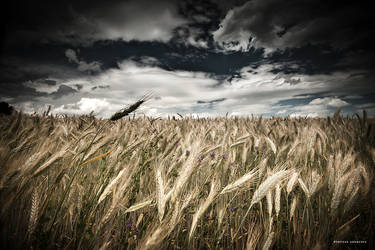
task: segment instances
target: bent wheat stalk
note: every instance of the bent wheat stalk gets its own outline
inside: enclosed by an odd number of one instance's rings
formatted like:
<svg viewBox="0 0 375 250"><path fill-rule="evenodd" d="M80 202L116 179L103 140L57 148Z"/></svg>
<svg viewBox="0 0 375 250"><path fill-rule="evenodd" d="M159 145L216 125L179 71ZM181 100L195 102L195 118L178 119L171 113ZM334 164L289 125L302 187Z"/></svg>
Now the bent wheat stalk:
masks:
<svg viewBox="0 0 375 250"><path fill-rule="evenodd" d="M84 151L78 165L79 166L83 163L86 156L89 151L92 147L96 138L101 132L110 120L115 121L135 110L151 96L149 95L145 95L145 96L135 103L128 108L121 112L115 113L111 118L111 119L106 121L97 131L88 146ZM61 209L67 195L73 182L77 175L80 168L78 167L77 166L73 173L67 186L63 192L61 201L58 205L53 217L50 225L48 231L50 233L53 227L57 217L60 212Z"/></svg>
<svg viewBox="0 0 375 250"><path fill-rule="evenodd" d="M36 227L38 218L39 210L39 204L40 202L39 193L37 189L36 188L32 194L31 207L30 215L29 219L28 232L29 237L31 237Z"/></svg>
<svg viewBox="0 0 375 250"><path fill-rule="evenodd" d="M250 210L253 206L254 205L263 199L269 191L273 189L279 182L290 174L290 171L286 170L281 170L268 177L258 188L255 192L252 199L251 203L245 215L242 220L234 237L232 238L235 238L241 228L242 225Z"/></svg>
<svg viewBox="0 0 375 250"><path fill-rule="evenodd" d="M264 250L268 250L271 246L273 241L274 235L276 233L272 232L268 235L268 237L262 249Z"/></svg>
<svg viewBox="0 0 375 250"><path fill-rule="evenodd" d="M189 240L190 242L193 235L197 225L199 219L207 209L210 205L214 199L216 195L217 191L217 182L214 180L211 184L211 186L209 194L206 200L200 206L198 209L198 211L194 214L191 228L189 234Z"/></svg>
<svg viewBox="0 0 375 250"><path fill-rule="evenodd" d="M127 213L135 211L147 206L152 205L153 201L152 199L148 199L148 200L138 203L134 205L133 205L126 210L125 211L124 213Z"/></svg>
<svg viewBox="0 0 375 250"><path fill-rule="evenodd" d="M111 122L112 121L115 121L120 119L126 116L140 107L140 105L141 105L151 97L151 94L147 94L144 96L136 102L134 103L128 107L118 112L117 112L110 117Z"/></svg>
<svg viewBox="0 0 375 250"><path fill-rule="evenodd" d="M247 182L253 179L253 177L257 174L258 170L256 169L255 169L244 175L238 179L234 182L230 184L227 185L220 193L220 195L222 195L226 193L232 192L240 188Z"/></svg>
<svg viewBox="0 0 375 250"><path fill-rule="evenodd" d="M295 184L298 179L299 175L300 174L296 171L294 171L294 172L289 180L287 184L287 194L290 195L288 194L292 191Z"/></svg>

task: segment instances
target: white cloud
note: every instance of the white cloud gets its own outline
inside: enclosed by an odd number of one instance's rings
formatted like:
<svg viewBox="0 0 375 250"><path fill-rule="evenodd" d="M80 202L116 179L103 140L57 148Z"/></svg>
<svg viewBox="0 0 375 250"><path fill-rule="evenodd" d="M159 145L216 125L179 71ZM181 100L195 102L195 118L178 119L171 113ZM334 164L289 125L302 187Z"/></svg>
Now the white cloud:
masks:
<svg viewBox="0 0 375 250"><path fill-rule="evenodd" d="M65 56L68 58L69 62L74 62L78 64L79 62L77 55L75 51L71 49L67 49L65 52Z"/></svg>
<svg viewBox="0 0 375 250"><path fill-rule="evenodd" d="M202 48L208 48L208 42L202 39L198 39L192 36L191 36L187 39L186 43L191 45L195 47Z"/></svg>
<svg viewBox="0 0 375 250"><path fill-rule="evenodd" d="M300 117L307 117L311 118L318 117L327 116L328 114L328 112L307 112L309 113L303 112L294 112L296 113L291 113L290 116L291 118Z"/></svg>
<svg viewBox="0 0 375 250"><path fill-rule="evenodd" d="M306 105L301 105L292 107L290 110L291 112L292 110L291 117L305 116L312 117L325 117L331 115L339 108L346 107L344 106L349 106L350 104L342 100L337 97L325 97L323 98L317 98L311 101Z"/></svg>
<svg viewBox="0 0 375 250"><path fill-rule="evenodd" d="M178 41L186 46L190 45L199 48L208 48L208 41L201 36L205 33L202 29L193 27L185 26L180 29L177 30L177 32L179 39Z"/></svg>
<svg viewBox="0 0 375 250"><path fill-rule="evenodd" d="M317 98L313 100L308 104L311 105L323 105L332 107L336 107L337 108L349 105L350 104L336 97L326 97L324 98Z"/></svg>
<svg viewBox="0 0 375 250"><path fill-rule="evenodd" d="M352 72L338 72L327 75L313 75L272 73L273 68L281 66L268 64L261 65L256 68L244 67L239 73L240 77L229 80L220 81L205 72L171 71L163 69L155 58L145 58L139 63L129 59L118 64L118 68L114 68L100 73L94 76L86 76L76 77L66 81L60 80L59 84L76 89L77 83L83 87L69 96L64 94L64 98L53 99L51 95L36 99L34 103L47 104L52 104L54 113L85 114L94 110L99 117L108 117L135 101L147 93L152 93L154 97L142 106L136 113L157 116L176 115L177 112L184 115L193 114L200 116L224 116L228 111L228 115L242 115L247 116L252 114L285 115L291 114L296 115L324 116L330 115L339 107L352 108L348 100L338 96L346 96L339 92L346 89L355 96L363 94L347 87L353 86L350 78L346 77ZM92 88L99 85L108 85L110 88L96 88L94 92ZM304 98L310 100L307 104L301 105ZM289 79L301 79L296 83ZM313 101L310 97L316 97ZM152 65L147 63L152 61Z"/></svg>
<svg viewBox="0 0 375 250"><path fill-rule="evenodd" d="M152 66L156 66L160 65L159 59L158 61L155 57L153 57L143 56L139 58L139 62L145 65Z"/></svg>
<svg viewBox="0 0 375 250"><path fill-rule="evenodd" d="M138 99L148 92L153 92L154 97L162 97L151 100L143 105L140 111L150 115L158 115L170 113L174 113L178 110L184 110L189 111L192 105L200 98L202 89L206 95L209 88L218 83L204 73L198 73L182 71L170 71L164 70L156 66L147 66L128 60L119 64L119 69L112 69L102 73L94 77L75 79L65 83L67 85L72 86L77 83L83 86L80 93L75 95L90 96L96 100L101 100L106 99L106 103L101 103L100 109L95 108L95 111L101 116L108 117L115 112ZM83 113L87 110L83 104L87 103L87 99L82 99L78 102L65 105L57 110L60 113L69 110L68 113ZM96 89L94 93L90 90L98 82L107 84L111 87L108 89Z"/></svg>
<svg viewBox="0 0 375 250"><path fill-rule="evenodd" d="M37 80L38 81L27 81L23 83L24 86L29 87L34 89L38 92L41 93L45 93L50 94L57 91L59 87L57 84L53 85L46 84Z"/></svg>
<svg viewBox="0 0 375 250"><path fill-rule="evenodd" d="M289 110L285 109L281 109L283 110L279 110L276 114L280 115L284 114Z"/></svg>
<svg viewBox="0 0 375 250"><path fill-rule="evenodd" d="M93 98L86 98L82 97L77 103L73 104L65 104L58 107L53 110L54 113L61 114L87 114L93 111L94 111L94 114L99 114L106 111L106 110L110 110L110 105L111 105L105 98L101 99Z"/></svg>
<svg viewBox="0 0 375 250"><path fill-rule="evenodd" d="M25 113L31 114L35 112L40 113L41 113L47 110L49 105L47 104L41 103L37 103L30 101L25 101L23 102L16 103L11 105L14 106L16 110L19 110ZM53 105L50 106L53 107Z"/></svg>
<svg viewBox="0 0 375 250"><path fill-rule="evenodd" d="M272 105L281 100L304 92L307 86L310 91L316 83L306 82L308 83L291 84L284 80L291 76L279 74L277 78L269 71L275 66L269 65L264 65L257 68L255 74L249 73L249 67L241 69L241 79L235 79L230 82L225 81L221 84L209 75L202 72L168 71L158 67L156 62L152 66L137 63L131 60L126 60L119 64L117 69L112 69L93 77L75 79L64 84L71 86L78 83L83 86L80 93L74 94L101 100L105 99L112 105L107 105L102 109L97 111L100 116L107 117L132 102L146 93L153 92L155 98L145 103L139 111L148 115L158 116L173 115L177 112L185 114L194 114L200 116L212 116L229 114L240 115L260 114L277 112ZM80 100L57 110L61 112L72 108L72 113L84 112ZM98 82L109 85L110 89L96 89L94 93L90 90ZM208 102L213 100L220 100L213 103ZM205 103L198 103L198 101L205 101ZM304 79L304 75L298 77Z"/></svg>

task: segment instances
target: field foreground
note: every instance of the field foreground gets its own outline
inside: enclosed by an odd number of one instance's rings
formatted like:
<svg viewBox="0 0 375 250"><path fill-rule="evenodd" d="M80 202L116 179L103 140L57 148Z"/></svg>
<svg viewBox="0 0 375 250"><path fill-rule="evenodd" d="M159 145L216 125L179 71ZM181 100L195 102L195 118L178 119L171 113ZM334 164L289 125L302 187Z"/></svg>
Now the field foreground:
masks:
<svg viewBox="0 0 375 250"><path fill-rule="evenodd" d="M1 245L6 248L22 248L43 249L47 248L86 249L306 249L348 249L373 248L375 199L374 182L375 151L374 122L365 118L345 118L337 115L333 118L277 118L267 119L257 118L175 119L128 118L116 121L100 120L92 116L66 117L14 114L10 116L0 116L0 219Z"/></svg>

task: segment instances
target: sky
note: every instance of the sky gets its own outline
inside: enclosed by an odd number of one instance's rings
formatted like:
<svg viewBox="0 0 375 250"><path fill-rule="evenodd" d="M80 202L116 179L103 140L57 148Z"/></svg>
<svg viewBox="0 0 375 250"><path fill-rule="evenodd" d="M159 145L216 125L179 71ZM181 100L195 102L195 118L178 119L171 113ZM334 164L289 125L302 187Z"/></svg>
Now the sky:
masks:
<svg viewBox="0 0 375 250"><path fill-rule="evenodd" d="M290 116L327 117L341 107L342 114L351 116L365 108L370 116L375 116L375 17L369 1L277 0L203 0L197 1L157 0L124 0L92 1L75 0L37 1L13 1L2 5L3 15L0 49L0 99L27 113L42 112L50 105L52 113L74 115L87 114L93 111L96 116L106 118L151 92L152 96L136 113L157 117L164 117L179 114L203 117L230 116Z"/></svg>

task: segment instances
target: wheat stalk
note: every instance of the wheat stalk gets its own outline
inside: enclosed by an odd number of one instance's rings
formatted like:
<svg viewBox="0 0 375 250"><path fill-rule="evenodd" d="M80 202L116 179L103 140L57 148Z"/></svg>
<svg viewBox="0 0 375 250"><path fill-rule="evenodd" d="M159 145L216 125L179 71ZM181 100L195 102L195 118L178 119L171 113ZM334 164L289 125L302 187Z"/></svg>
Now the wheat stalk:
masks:
<svg viewBox="0 0 375 250"><path fill-rule="evenodd" d="M344 192L344 196L347 197L350 195L355 188L359 187L360 183L361 183L360 170L359 168L356 168L351 171L351 178L348 179L348 182L346 188Z"/></svg>
<svg viewBox="0 0 375 250"><path fill-rule="evenodd" d="M64 156L70 145L71 144L68 144L64 146L60 151L56 153L52 156L41 166L33 173L32 177L35 177L41 174L45 171L56 161Z"/></svg>
<svg viewBox="0 0 375 250"><path fill-rule="evenodd" d="M210 190L209 194L207 198L199 207L197 211L193 216L193 218L191 228L189 234L189 240L190 242L193 235L197 225L199 219L207 209L213 201L217 193L217 181L215 180L213 181L212 181Z"/></svg>
<svg viewBox="0 0 375 250"><path fill-rule="evenodd" d="M255 249L260 238L262 234L262 230L259 225L260 224L256 224L254 220L250 225L248 231L248 236L246 244L246 249L249 250Z"/></svg>
<svg viewBox="0 0 375 250"><path fill-rule="evenodd" d="M85 165L95 161L102 158L107 156L108 155L113 151L111 150L110 150L105 153L101 154L86 161L81 164L80 163L80 167L84 166Z"/></svg>
<svg viewBox="0 0 375 250"><path fill-rule="evenodd" d="M286 170L280 170L267 178L258 188L254 193L250 206L251 207L255 204L259 202L267 193L269 191L275 187L278 183L288 175L290 174L290 172Z"/></svg>
<svg viewBox="0 0 375 250"><path fill-rule="evenodd" d="M150 248L154 249L158 245L172 232L176 225L183 209L183 206L180 205L180 201L176 200L174 208L172 213L170 217L163 219L162 223L147 237L144 244L140 245L139 244L139 249L150 249Z"/></svg>
<svg viewBox="0 0 375 250"><path fill-rule="evenodd" d="M246 183L253 179L253 177L257 174L258 170L257 169L253 169L253 170L249 172L242 176L234 182L230 184L227 185L220 193L220 195L224 195L223 194L235 191L240 188Z"/></svg>
<svg viewBox="0 0 375 250"><path fill-rule="evenodd" d="M319 184L322 178L322 176L318 174L316 170L313 170L311 174L311 177L309 181L309 191L310 197L316 192L317 192Z"/></svg>
<svg viewBox="0 0 375 250"><path fill-rule="evenodd" d="M161 222L163 218L164 214L165 206L167 199L166 201L166 197L164 193L164 181L162 177L161 168L161 166L157 168L155 174L156 179L157 195L157 202L159 221Z"/></svg>
<svg viewBox="0 0 375 250"><path fill-rule="evenodd" d="M328 185L329 191L333 192L332 191L334 187L335 177L335 171L333 165L333 158L332 154L329 158L327 167L328 171Z"/></svg>
<svg viewBox="0 0 375 250"><path fill-rule="evenodd" d="M298 178L298 181L300 186L304 192L308 199L309 197L310 199L310 193L306 185L302 179L300 178Z"/></svg>
<svg viewBox="0 0 375 250"><path fill-rule="evenodd" d="M31 205L30 215L29 219L28 232L29 237L31 237L36 227L38 218L39 211L39 207L40 199L38 190L35 188L32 194Z"/></svg>
<svg viewBox="0 0 375 250"><path fill-rule="evenodd" d="M284 170L280 170L267 178L258 188L254 193L251 203L241 222L235 235L235 237L238 233L244 221L253 205L257 203L263 199L266 194L276 186L279 182L290 174L290 171Z"/></svg>
<svg viewBox="0 0 375 250"><path fill-rule="evenodd" d="M293 170L293 173L290 178L287 184L287 188L286 188L288 196L291 191L292 191L294 186L298 179L299 175L299 173L295 170Z"/></svg>
<svg viewBox="0 0 375 250"><path fill-rule="evenodd" d="M171 202L175 202L176 199L181 190L191 175L193 171L195 166L194 161L198 154L198 151L200 143L199 141L196 141L192 148L191 152L187 160L183 166L182 170L177 178L174 186L171 191Z"/></svg>
<svg viewBox="0 0 375 250"><path fill-rule="evenodd" d="M275 145L273 141L268 137L265 137L265 138L267 142L270 146L274 154L276 155L277 150Z"/></svg>
<svg viewBox="0 0 375 250"><path fill-rule="evenodd" d="M263 250L268 250L271 246L273 241L274 235L276 233L272 232L268 235L268 236L266 241L262 249Z"/></svg>
<svg viewBox="0 0 375 250"><path fill-rule="evenodd" d="M153 200L152 199L148 199L144 201L136 204L132 206L125 210L125 213L128 213L136 211L152 204L153 202Z"/></svg>
<svg viewBox="0 0 375 250"><path fill-rule="evenodd" d="M280 203L281 191L280 184L278 184L276 185L275 194L275 208L276 216L278 217L280 210Z"/></svg>
<svg viewBox="0 0 375 250"><path fill-rule="evenodd" d="M350 175L350 173L348 173L340 178L338 182L335 186L334 191L331 202L331 210L333 211L337 209L341 201L341 199L345 189L345 186Z"/></svg>
<svg viewBox="0 0 375 250"><path fill-rule="evenodd" d="M115 121L120 119L128 115L136 110L146 101L151 97L151 94L147 94L137 101L126 108L118 112L117 112L110 117L111 122L112 121Z"/></svg>
<svg viewBox="0 0 375 250"><path fill-rule="evenodd" d="M371 187L372 178L373 178L370 174L370 172L365 168L363 164L360 164L359 168L361 175L363 178L364 182L361 188L362 193L364 196L367 195Z"/></svg>
<svg viewBox="0 0 375 250"><path fill-rule="evenodd" d="M269 217L273 216L272 215L273 205L272 198L272 194L271 190L267 192L266 197L267 202L267 206Z"/></svg>
<svg viewBox="0 0 375 250"><path fill-rule="evenodd" d="M114 186L118 183L120 179L123 175L126 169L124 167L118 174L110 183L104 190L100 197L99 196L98 204L100 204L106 197L110 192L112 192Z"/></svg>
<svg viewBox="0 0 375 250"><path fill-rule="evenodd" d="M292 202L290 210L290 220L291 220L293 216L294 218L294 215L297 203L297 198L298 197L294 196Z"/></svg>
<svg viewBox="0 0 375 250"><path fill-rule="evenodd" d="M359 195L359 187L355 187L351 194L350 195L344 206L344 213L347 213L352 207L357 200Z"/></svg>

